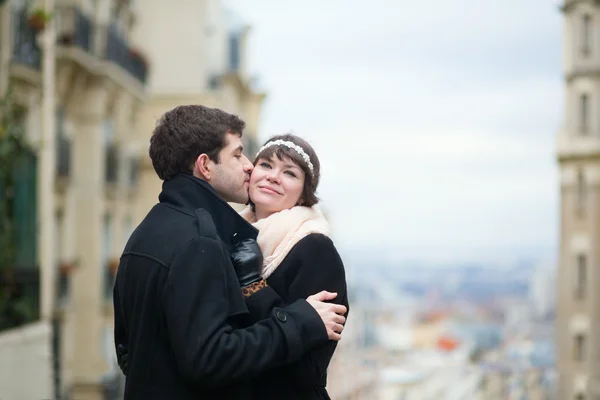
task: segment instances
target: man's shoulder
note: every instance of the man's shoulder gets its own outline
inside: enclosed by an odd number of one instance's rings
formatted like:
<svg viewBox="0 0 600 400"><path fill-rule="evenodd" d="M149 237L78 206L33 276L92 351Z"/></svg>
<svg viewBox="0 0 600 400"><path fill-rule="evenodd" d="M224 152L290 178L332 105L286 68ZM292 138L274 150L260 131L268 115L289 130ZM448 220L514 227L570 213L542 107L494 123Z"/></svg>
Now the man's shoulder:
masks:
<svg viewBox="0 0 600 400"><path fill-rule="evenodd" d="M192 242L211 240L217 241L218 237L216 228L212 218L205 209L197 209L194 214L184 213L170 207L158 204L148 214L132 234L125 248L124 253L133 253L149 255L160 260L166 264L170 263L184 248Z"/></svg>
<svg viewBox="0 0 600 400"><path fill-rule="evenodd" d="M192 213L185 211L185 212L169 205L159 204L150 211L145 220L149 226L157 226L157 229L164 229L165 233L176 236L185 236L191 239L198 237L202 237L218 239L217 230L212 217L210 213L202 208L197 209Z"/></svg>

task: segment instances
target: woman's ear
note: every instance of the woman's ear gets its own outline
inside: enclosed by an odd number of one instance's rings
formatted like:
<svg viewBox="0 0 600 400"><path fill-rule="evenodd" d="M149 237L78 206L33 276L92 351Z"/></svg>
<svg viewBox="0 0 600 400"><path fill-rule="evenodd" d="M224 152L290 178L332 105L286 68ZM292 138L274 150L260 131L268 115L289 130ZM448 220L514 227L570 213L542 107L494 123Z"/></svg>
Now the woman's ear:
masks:
<svg viewBox="0 0 600 400"><path fill-rule="evenodd" d="M197 158L195 162L194 169L197 171L198 177L206 181L210 181L212 174L213 166L213 162L207 154L203 153Z"/></svg>

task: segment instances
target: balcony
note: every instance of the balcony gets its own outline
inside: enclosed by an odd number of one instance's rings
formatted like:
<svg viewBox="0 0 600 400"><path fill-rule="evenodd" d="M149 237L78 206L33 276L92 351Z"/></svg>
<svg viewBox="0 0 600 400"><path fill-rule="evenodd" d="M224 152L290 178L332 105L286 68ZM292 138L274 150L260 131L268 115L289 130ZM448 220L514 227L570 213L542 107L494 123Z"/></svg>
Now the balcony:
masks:
<svg viewBox="0 0 600 400"><path fill-rule="evenodd" d="M146 61L141 54L129 47L126 42L119 33L114 25L110 25L107 30L105 59L113 62L126 71L143 84L146 83L148 71Z"/></svg>
<svg viewBox="0 0 600 400"><path fill-rule="evenodd" d="M580 131L575 129L571 130L566 129L562 129L557 133L556 150L559 160L563 160L583 158L593 156L600 155L600 133L594 130L589 131L583 135Z"/></svg>
<svg viewBox="0 0 600 400"><path fill-rule="evenodd" d="M92 53L92 36L93 26L91 20L86 16L76 7L61 7L56 9L57 44L63 46L73 46Z"/></svg>
<svg viewBox="0 0 600 400"><path fill-rule="evenodd" d="M41 52L36 39L36 32L28 25L28 15L26 10L21 10L13 13L13 28L12 59L13 63L23 65L35 69L40 69L41 63Z"/></svg>
<svg viewBox="0 0 600 400"><path fill-rule="evenodd" d="M115 144L112 143L107 145L105 155L105 161L106 159L105 168L105 181L112 184L116 183L118 178L118 150Z"/></svg>

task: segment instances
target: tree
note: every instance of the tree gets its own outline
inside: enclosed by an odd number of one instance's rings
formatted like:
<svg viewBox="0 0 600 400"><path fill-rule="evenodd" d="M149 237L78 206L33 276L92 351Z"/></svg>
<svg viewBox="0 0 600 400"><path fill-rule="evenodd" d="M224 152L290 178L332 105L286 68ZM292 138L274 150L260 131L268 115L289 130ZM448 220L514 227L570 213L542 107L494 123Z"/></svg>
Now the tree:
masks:
<svg viewBox="0 0 600 400"><path fill-rule="evenodd" d="M23 165L34 156L34 152L26 140L23 128L18 120L18 114L10 90L0 101L0 330L26 323L37 318L37 299L27 295L26 285L15 280L16 266L18 259L17 198L17 194L20 183L19 172Z"/></svg>

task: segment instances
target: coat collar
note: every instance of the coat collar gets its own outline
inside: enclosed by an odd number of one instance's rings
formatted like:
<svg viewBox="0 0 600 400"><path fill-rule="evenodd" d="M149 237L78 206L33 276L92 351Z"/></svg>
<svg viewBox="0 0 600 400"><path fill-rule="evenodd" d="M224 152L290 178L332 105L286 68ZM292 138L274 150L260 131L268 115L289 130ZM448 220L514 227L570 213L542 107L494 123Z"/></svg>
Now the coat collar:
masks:
<svg viewBox="0 0 600 400"><path fill-rule="evenodd" d="M219 196L211 185L205 181L188 174L179 174L168 180L164 181L161 192L159 196L159 201L169 205L191 216L195 216L195 210L200 208L205 210L211 215L219 236L223 242L230 246L234 243L234 236L238 240L248 238L256 239L258 232L255 228L244 219L226 202Z"/></svg>

